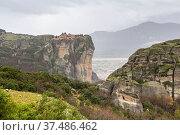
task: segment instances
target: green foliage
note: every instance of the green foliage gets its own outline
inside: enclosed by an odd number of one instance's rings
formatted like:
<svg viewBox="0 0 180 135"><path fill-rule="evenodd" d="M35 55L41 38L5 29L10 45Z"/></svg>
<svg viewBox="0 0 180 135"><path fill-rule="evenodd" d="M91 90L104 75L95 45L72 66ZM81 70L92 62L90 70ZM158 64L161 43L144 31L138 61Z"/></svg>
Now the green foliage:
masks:
<svg viewBox="0 0 180 135"><path fill-rule="evenodd" d="M16 106L15 117L16 115L15 119L18 120L16 119L23 120L32 120L36 119L37 111L35 104L36 103L28 103L30 104L26 104L20 105L22 104L17 104Z"/></svg>
<svg viewBox="0 0 180 135"><path fill-rule="evenodd" d="M163 82L164 87L166 88L168 85L168 87L172 87L172 82L168 81L164 81L166 82Z"/></svg>
<svg viewBox="0 0 180 135"><path fill-rule="evenodd" d="M107 99L102 99L102 100L96 95L97 89L96 85L91 84L86 82L83 82L75 80L67 79L69 78L59 75L50 75L49 73L41 72L36 72L32 73L28 72L22 72L17 69L8 67L1 67L0 70L0 86L2 86L6 89L11 89L21 91L27 91L37 93L44 93L48 96L50 97L54 97L58 98L61 97L65 98L67 101L71 101L68 99L72 96L73 88L76 92L75 97L77 96L78 99L81 99L78 104L84 103L82 105L100 104L104 104L108 103L105 100ZM28 113L24 117L23 114L19 114L16 118L14 116L14 119L34 119L34 115L31 116L27 115ZM22 110L23 113L24 108L28 111L26 106L29 106L27 105L25 106L20 106L22 107L15 106L20 109L15 109L18 110ZM33 112L33 110L28 110L31 112Z"/></svg>
<svg viewBox="0 0 180 135"><path fill-rule="evenodd" d="M52 91L58 95L56 96L61 96L60 93L66 93L66 95L71 94L71 90L72 88L76 89L80 91L84 91L84 89L88 89L92 84L90 84L86 82L82 82L75 80L67 79L69 78L59 75L50 75L49 73L43 72L30 73L28 72L20 72L18 69L9 67L0 67L0 85L7 89L11 89L21 91L40 92L40 93L48 91ZM57 93L58 91L59 95Z"/></svg>
<svg viewBox="0 0 180 135"><path fill-rule="evenodd" d="M96 104L100 104L100 100L96 95L92 95L91 98L92 103Z"/></svg>
<svg viewBox="0 0 180 135"><path fill-rule="evenodd" d="M141 84L143 86L147 86L149 84L146 82Z"/></svg>
<svg viewBox="0 0 180 135"><path fill-rule="evenodd" d="M41 100L39 104L36 104L32 102L23 104L19 104L15 102L11 99L9 95L8 95L2 90L0 90L0 119L11 120L33 120L37 119L48 120L77 120L86 119L85 117L80 114L76 108L63 101L59 99L58 100L53 98L48 97L44 95Z"/></svg>
<svg viewBox="0 0 180 135"><path fill-rule="evenodd" d="M65 83L61 85L62 89L65 90L66 93L69 94L70 94L71 90L71 86L70 88L69 84Z"/></svg>
<svg viewBox="0 0 180 135"><path fill-rule="evenodd" d="M124 115L117 107L113 106L112 105L112 109L117 115L122 116ZM128 117L131 117L129 115L128 113ZM127 114L126 113L126 115L127 115Z"/></svg>
<svg viewBox="0 0 180 135"><path fill-rule="evenodd" d="M20 77L20 70L16 68L8 67L0 67L0 75L2 78L15 79L19 79Z"/></svg>
<svg viewBox="0 0 180 135"><path fill-rule="evenodd" d="M54 68L55 63L56 59L54 58L52 58L51 61L51 67Z"/></svg>
<svg viewBox="0 0 180 135"><path fill-rule="evenodd" d="M0 119L3 120L8 119L12 119L13 115L12 117L12 114L14 112L15 104L10 100L10 96L6 94L3 90L0 89Z"/></svg>
<svg viewBox="0 0 180 135"><path fill-rule="evenodd" d="M78 53L80 53L84 52L85 48L85 46L82 47L78 49Z"/></svg>
<svg viewBox="0 0 180 135"><path fill-rule="evenodd" d="M148 110L153 110L154 108L153 104L149 102L142 102L143 108L145 111Z"/></svg>
<svg viewBox="0 0 180 135"><path fill-rule="evenodd" d="M173 108L171 100L163 97L153 98L150 100L142 100L142 102L145 112L143 112L141 117L137 115L132 113L128 110L125 111L121 109L113 108L111 102L111 98L107 95L99 91L96 85L85 82L74 80L69 79L66 77L59 75L50 75L49 73L41 72L30 73L28 72L22 72L17 69L6 67L0 67L0 83L1 89L12 89L20 91L27 91L37 93L44 93L47 97L43 97L40 103L32 102L23 104L19 104L20 99L17 103L13 102L10 97L5 94L0 93L2 98L0 98L3 104L2 105L0 101L0 108L5 108L0 110L0 119L48 119L84 119L84 117L77 111L83 108L89 107L89 110L84 110L82 111L88 119L96 118L99 119L114 119L119 117L127 119L155 119L159 118L166 119L179 119L178 115L178 111L174 112L175 109ZM139 83L143 85L147 85L146 83ZM108 111L104 108L109 108ZM97 115L97 117L93 116L91 115ZM71 105L75 106L77 107L72 107ZM142 80L138 81L142 82ZM15 98L18 99L18 97Z"/></svg>
<svg viewBox="0 0 180 135"><path fill-rule="evenodd" d="M8 82L4 84L4 88L9 89L14 89L19 90L19 85L14 81L6 81Z"/></svg>
<svg viewBox="0 0 180 135"><path fill-rule="evenodd" d="M38 112L37 119L48 120L78 120L85 119L85 117L84 117L80 114L76 108L69 105L60 99L56 100L53 100L45 96L43 96L42 101L41 99L40 104L38 108Z"/></svg>
<svg viewBox="0 0 180 135"><path fill-rule="evenodd" d="M164 77L165 75L166 77L168 72L172 67L174 65L170 64L165 64L162 66L158 67L158 68L160 75L160 76Z"/></svg>
<svg viewBox="0 0 180 135"><path fill-rule="evenodd" d="M130 119L134 117L131 115L129 108L128 111L127 109L124 113L124 117L125 116Z"/></svg>
<svg viewBox="0 0 180 135"><path fill-rule="evenodd" d="M55 97L56 94L54 92L50 92L48 91L44 93L46 96L51 97Z"/></svg>
<svg viewBox="0 0 180 135"><path fill-rule="evenodd" d="M10 97L10 95L7 95L1 88L0 93L0 119L3 120L1 119L8 120L30 120L35 119L36 114L36 110L35 105L34 103L26 104L18 104L13 101Z"/></svg>
<svg viewBox="0 0 180 135"><path fill-rule="evenodd" d="M175 114L174 112L175 116L175 119L178 119L179 121L180 117L180 110L175 110Z"/></svg>
<svg viewBox="0 0 180 135"><path fill-rule="evenodd" d="M144 83L142 78L135 78L133 75L133 80L134 80L139 84L143 84Z"/></svg>
<svg viewBox="0 0 180 135"><path fill-rule="evenodd" d="M154 120L155 119L155 115L153 111L151 110L150 110L146 112L150 120Z"/></svg>
<svg viewBox="0 0 180 135"><path fill-rule="evenodd" d="M127 77L127 73L122 73L120 76L123 78Z"/></svg>
<svg viewBox="0 0 180 135"><path fill-rule="evenodd" d="M157 107L157 113L160 113L158 114L163 115L165 113L163 109L161 107Z"/></svg>

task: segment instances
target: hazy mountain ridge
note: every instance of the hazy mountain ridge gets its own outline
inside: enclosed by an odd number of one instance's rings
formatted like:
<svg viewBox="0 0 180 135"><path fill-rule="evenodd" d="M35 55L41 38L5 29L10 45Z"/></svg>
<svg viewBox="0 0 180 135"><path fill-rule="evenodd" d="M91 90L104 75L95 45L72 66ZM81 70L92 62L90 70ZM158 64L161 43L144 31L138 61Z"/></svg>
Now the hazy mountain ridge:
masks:
<svg viewBox="0 0 180 135"><path fill-rule="evenodd" d="M140 48L146 47L143 45L150 42L160 42L178 38L180 37L180 24L172 23L164 23L164 24L152 22L146 22L139 25L122 30L116 32L112 32L98 31L91 34L96 50L95 51L94 57L128 57L135 51Z"/></svg>

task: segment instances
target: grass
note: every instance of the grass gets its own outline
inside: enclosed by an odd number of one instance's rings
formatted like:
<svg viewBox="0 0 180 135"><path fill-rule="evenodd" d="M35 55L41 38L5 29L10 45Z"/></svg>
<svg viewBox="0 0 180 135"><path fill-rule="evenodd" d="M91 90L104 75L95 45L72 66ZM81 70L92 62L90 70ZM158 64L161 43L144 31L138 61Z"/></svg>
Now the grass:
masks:
<svg viewBox="0 0 180 135"><path fill-rule="evenodd" d="M143 86L147 86L148 84L149 83L145 82L141 84Z"/></svg>
<svg viewBox="0 0 180 135"><path fill-rule="evenodd" d="M25 39L30 39L31 36L19 34L7 33L1 37L5 38L7 40L12 40Z"/></svg>
<svg viewBox="0 0 180 135"><path fill-rule="evenodd" d="M8 94L10 94L13 101L19 104L24 104L33 103L31 102L35 103L39 102L42 97L42 95L40 94L27 92L23 92L11 90L3 90Z"/></svg>
<svg viewBox="0 0 180 135"><path fill-rule="evenodd" d="M44 95L36 93L27 92L11 90L12 89L6 89L0 88L0 91L3 91L9 95L10 95L11 100L19 106L24 108L25 107L31 108L32 107L27 105L35 105L36 111L37 111L41 110L42 112L37 112L38 115L42 115L40 114L43 113L44 113L43 117L37 119L46 119L46 115L48 115L47 118L54 119L58 119L61 114L55 114L57 113L61 111L62 111L62 118L69 120L72 119L82 119L86 120L87 118L81 115L77 108L62 100L57 98L52 97L48 97ZM18 108L14 109L17 110ZM51 116L52 114L52 118ZM57 111L54 111L55 110Z"/></svg>

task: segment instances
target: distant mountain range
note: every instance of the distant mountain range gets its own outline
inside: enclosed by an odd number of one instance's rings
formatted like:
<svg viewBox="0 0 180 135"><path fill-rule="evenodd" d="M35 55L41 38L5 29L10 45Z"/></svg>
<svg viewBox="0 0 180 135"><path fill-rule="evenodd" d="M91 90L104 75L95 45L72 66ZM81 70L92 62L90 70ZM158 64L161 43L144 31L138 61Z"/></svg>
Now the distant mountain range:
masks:
<svg viewBox="0 0 180 135"><path fill-rule="evenodd" d="M153 44L156 43L164 41L173 39L180 38L180 24L172 23L160 23L150 22L146 22L139 25L122 30L115 32L98 31L91 34L96 49L95 52L94 57L102 57L106 58L113 57L128 57L135 51L140 48L143 48L148 47Z"/></svg>

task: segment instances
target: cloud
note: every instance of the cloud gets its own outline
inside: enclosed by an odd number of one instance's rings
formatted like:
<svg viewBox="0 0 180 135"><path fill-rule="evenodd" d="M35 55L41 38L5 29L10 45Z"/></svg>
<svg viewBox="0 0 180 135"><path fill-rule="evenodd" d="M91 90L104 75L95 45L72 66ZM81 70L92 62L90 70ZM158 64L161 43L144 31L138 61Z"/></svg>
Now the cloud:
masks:
<svg viewBox="0 0 180 135"><path fill-rule="evenodd" d="M10 31L21 33L36 34L50 33L51 34L58 34L62 32L79 33L91 33L98 30L115 31L121 29L138 24L153 18L157 18L160 16L169 16L180 12L180 0L0 0L0 16L1 20L0 23L0 27Z"/></svg>
<svg viewBox="0 0 180 135"><path fill-rule="evenodd" d="M57 8L64 7L72 7L76 5L83 4L84 4L84 0L0 0L0 8L2 8L10 11L15 12L22 14L53 14L57 13Z"/></svg>

